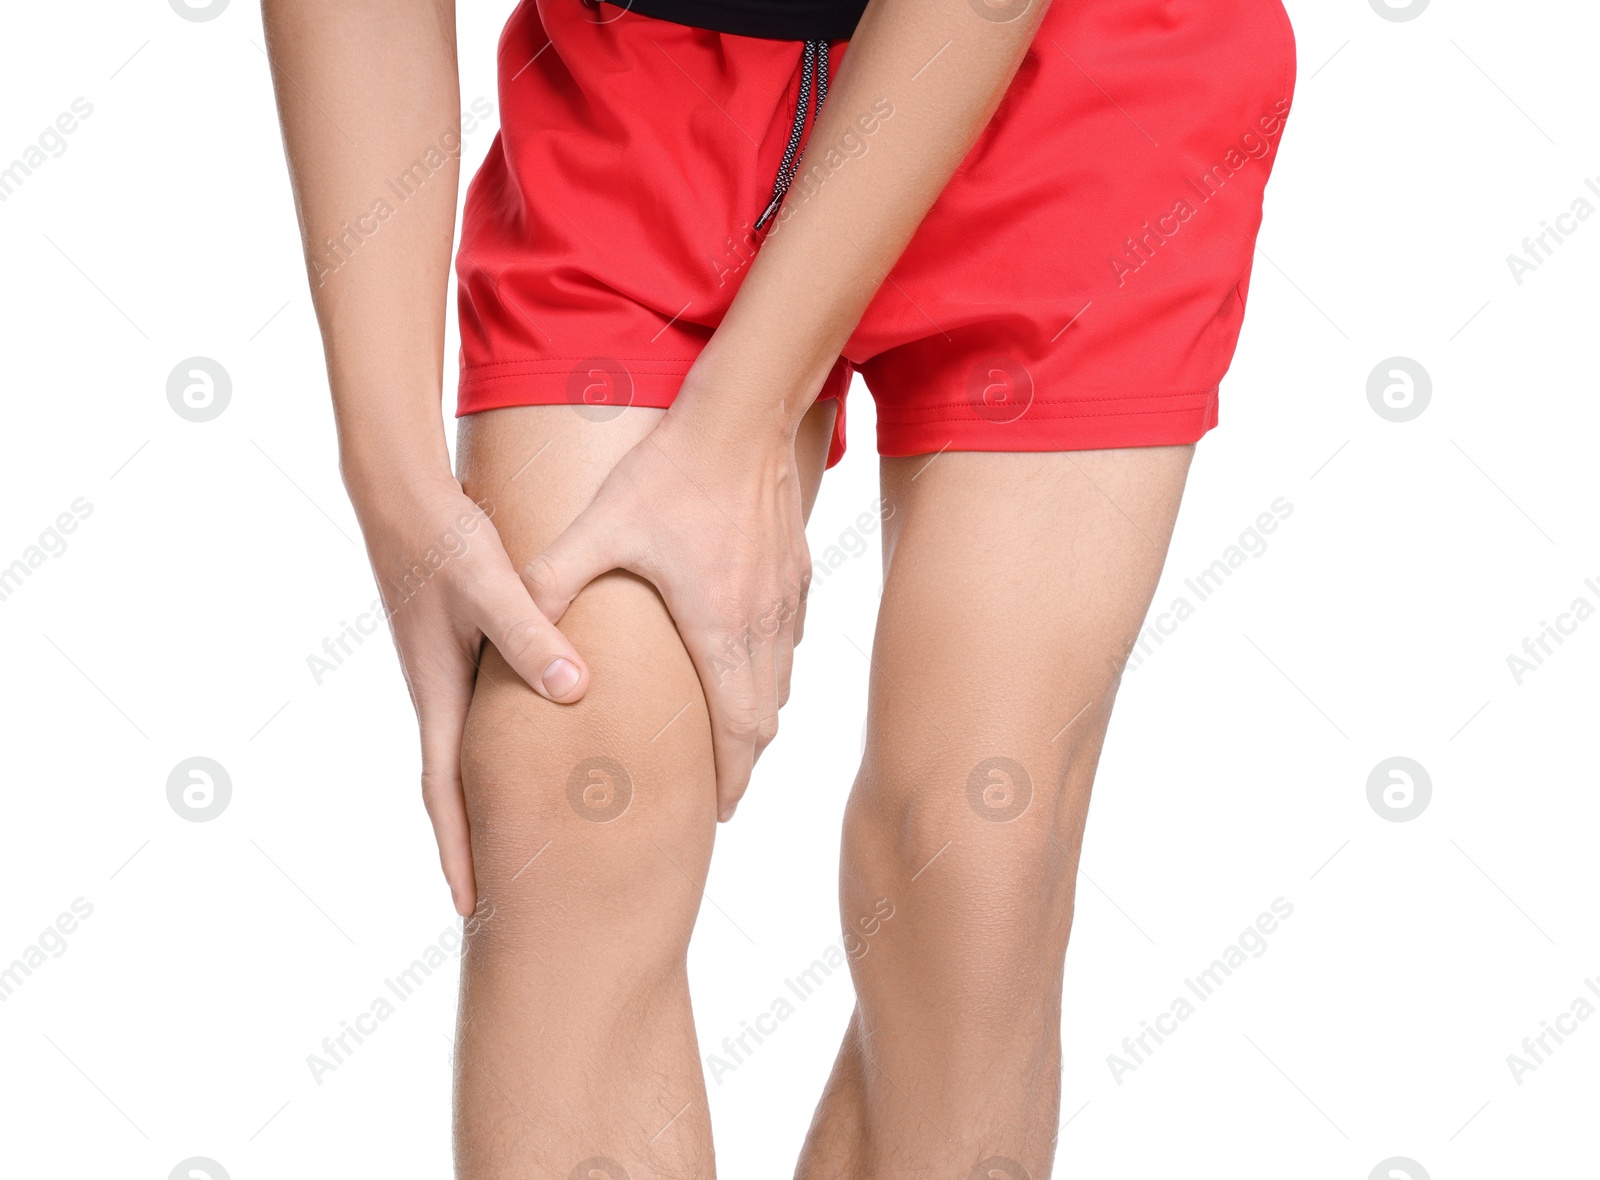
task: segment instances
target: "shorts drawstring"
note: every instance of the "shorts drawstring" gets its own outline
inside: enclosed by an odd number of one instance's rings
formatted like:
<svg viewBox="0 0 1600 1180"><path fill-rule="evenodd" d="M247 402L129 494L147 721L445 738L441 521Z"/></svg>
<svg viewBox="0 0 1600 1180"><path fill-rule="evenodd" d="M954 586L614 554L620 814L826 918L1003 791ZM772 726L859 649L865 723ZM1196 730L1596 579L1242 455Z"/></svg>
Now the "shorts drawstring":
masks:
<svg viewBox="0 0 1600 1180"><path fill-rule="evenodd" d="M775 181L772 199L755 223L754 229L759 230L777 213L796 175L803 152L800 147L810 106L814 78L816 95L814 124L826 97L829 83L829 48L827 40L806 40L804 44L801 79L797 106L790 136Z"/></svg>

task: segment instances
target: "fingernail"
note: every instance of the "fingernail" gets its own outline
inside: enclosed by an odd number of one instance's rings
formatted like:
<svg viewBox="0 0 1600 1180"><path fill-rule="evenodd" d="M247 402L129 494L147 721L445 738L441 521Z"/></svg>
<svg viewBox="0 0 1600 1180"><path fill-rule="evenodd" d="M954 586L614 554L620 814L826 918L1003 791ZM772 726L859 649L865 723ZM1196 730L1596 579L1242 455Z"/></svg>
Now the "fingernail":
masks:
<svg viewBox="0 0 1600 1180"><path fill-rule="evenodd" d="M737 808L737 804L729 806L720 813L719 820L724 823L731 821Z"/></svg>
<svg viewBox="0 0 1600 1180"><path fill-rule="evenodd" d="M550 663L541 676L543 686L550 695L558 698L566 695L577 685L580 676L578 668L571 662L563 658L558 658Z"/></svg>

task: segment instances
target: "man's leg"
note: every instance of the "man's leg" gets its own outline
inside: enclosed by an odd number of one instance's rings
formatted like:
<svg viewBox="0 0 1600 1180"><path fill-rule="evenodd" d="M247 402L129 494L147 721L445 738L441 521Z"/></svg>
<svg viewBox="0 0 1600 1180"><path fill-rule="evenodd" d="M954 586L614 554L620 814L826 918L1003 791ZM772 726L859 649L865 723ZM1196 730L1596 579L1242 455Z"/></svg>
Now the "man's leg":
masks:
<svg viewBox="0 0 1600 1180"><path fill-rule="evenodd" d="M851 944L858 1003L797 1171L804 1180L856 1180L935 1176L952 1180L1042 1180L1050 1171L1059 1112L1059 1028L1063 962L1071 922L1076 869L1090 790L1124 656L1142 623L1161 570L1191 457L1192 446L1049 454L959 453L883 460L884 499L896 507L884 534L886 578L872 660L867 750L845 816L841 873L842 918Z"/></svg>
<svg viewBox="0 0 1600 1180"><path fill-rule="evenodd" d="M465 736L463 767L480 904L465 946L456 1063L455 1155L460 1180L541 1177L587 1180L700 1180L714 1176L708 1114L687 988L686 951L706 875L716 822L715 782L707 712L696 673L654 588L629 574L612 573L596 581L575 600L560 626L591 665L591 689L577 706L556 705L531 692L491 646L484 653ZM463 420L459 458L464 488L486 508L519 569L581 511L616 461L656 423L661 412L632 408L611 422L590 421L570 406L498 409ZM833 408L814 408L796 442L806 509L814 498L827 452Z"/></svg>

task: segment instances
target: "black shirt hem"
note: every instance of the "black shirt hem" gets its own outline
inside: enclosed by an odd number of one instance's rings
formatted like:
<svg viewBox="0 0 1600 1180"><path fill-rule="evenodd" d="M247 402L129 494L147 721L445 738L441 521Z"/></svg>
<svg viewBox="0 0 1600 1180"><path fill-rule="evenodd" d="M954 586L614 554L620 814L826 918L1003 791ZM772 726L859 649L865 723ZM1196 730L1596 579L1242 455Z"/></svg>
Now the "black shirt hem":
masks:
<svg viewBox="0 0 1600 1180"><path fill-rule="evenodd" d="M729 34L780 40L846 40L851 37L867 0L834 0L824 3L807 3L800 0L737 0L733 4L716 0L622 0L616 6L653 18Z"/></svg>

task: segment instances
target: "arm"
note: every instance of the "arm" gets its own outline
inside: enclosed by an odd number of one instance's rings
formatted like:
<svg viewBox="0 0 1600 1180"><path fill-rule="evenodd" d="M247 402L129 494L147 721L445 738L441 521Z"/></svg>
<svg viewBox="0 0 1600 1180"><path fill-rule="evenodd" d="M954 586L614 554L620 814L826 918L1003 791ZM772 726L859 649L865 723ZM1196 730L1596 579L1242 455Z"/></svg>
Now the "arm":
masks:
<svg viewBox="0 0 1600 1180"><path fill-rule="evenodd" d="M533 605L484 511L467 497L452 475L440 414L445 304L456 205L460 140L453 0L263 0L263 15L284 140L337 419L342 474L360 522L422 730L423 792L456 908L466 916L476 904L466 818L460 787L460 742L482 639L487 636L537 692L564 703L581 697L588 678L580 659ZM443 164L403 203L385 185L432 149Z"/></svg>
<svg viewBox="0 0 1600 1180"><path fill-rule="evenodd" d="M723 392L715 407L719 417L742 437L751 430L776 427L792 433L859 320L916 230L997 107L1041 21L1049 0L1012 0L1019 14L1006 22L981 18L964 0L873 0L866 9L838 80L822 110L784 209L702 359L715 371L741 374L740 388ZM860 157L846 161L808 198L802 195L806 173L826 167L824 154L854 129L856 120L887 100L894 112Z"/></svg>
<svg viewBox="0 0 1600 1180"><path fill-rule="evenodd" d="M1015 0L1018 15L1005 20L982 16L964 0L871 0L812 135L801 170L776 224L729 309L660 425L618 465L589 508L523 573L543 612L556 621L582 586L611 568L629 569L657 585L697 666L712 714L721 819L730 818L760 751L776 732L777 710L787 697L793 646L799 636L810 573L793 456L794 432L857 322L1004 94L1043 16L1048 0ZM844 163L807 197L805 177L861 118L886 100L894 109L864 153Z"/></svg>

